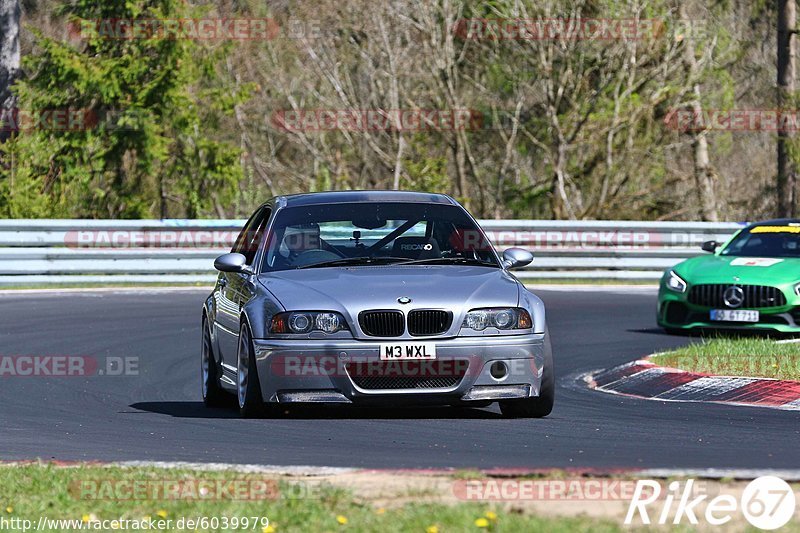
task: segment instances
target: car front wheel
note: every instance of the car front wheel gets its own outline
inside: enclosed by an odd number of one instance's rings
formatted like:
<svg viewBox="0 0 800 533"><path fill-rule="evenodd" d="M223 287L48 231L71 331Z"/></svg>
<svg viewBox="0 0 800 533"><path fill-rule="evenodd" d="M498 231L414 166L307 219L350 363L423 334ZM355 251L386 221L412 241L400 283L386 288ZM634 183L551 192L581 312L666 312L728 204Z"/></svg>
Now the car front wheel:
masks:
<svg viewBox="0 0 800 533"><path fill-rule="evenodd" d="M264 412L264 406L262 397L251 335L247 325L243 325L240 331L237 362L237 395L240 415L244 418L253 418L261 416Z"/></svg>
<svg viewBox="0 0 800 533"><path fill-rule="evenodd" d="M204 316L202 324L201 365L201 374L202 396L204 404L208 407L221 407L226 405L229 396L221 389L219 382L219 369L213 351L213 347L208 323Z"/></svg>

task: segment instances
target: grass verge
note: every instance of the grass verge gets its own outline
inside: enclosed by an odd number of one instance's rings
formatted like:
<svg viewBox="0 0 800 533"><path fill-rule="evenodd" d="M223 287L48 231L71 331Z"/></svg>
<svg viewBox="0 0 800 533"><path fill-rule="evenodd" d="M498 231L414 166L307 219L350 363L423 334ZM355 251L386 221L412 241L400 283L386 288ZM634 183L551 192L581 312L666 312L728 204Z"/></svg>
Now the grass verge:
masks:
<svg viewBox="0 0 800 533"><path fill-rule="evenodd" d="M761 377L791 380L800 380L800 343L778 343L771 339L743 337L745 338L726 338L710 339L698 344L694 344L672 351L652 356L650 360L659 365L683 369L688 371L719 375Z"/></svg>
<svg viewBox="0 0 800 533"><path fill-rule="evenodd" d="M374 501L356 496L349 490L329 484L290 483L273 475L211 472L149 468L124 468L87 465L67 468L43 464L0 467L0 523L4 531L22 531L21 522L16 529L11 519L28 520L35 526L43 516L51 520L71 520L95 526L83 528L95 530L134 529L131 522L114 525L112 520L163 521L156 531L256 531L262 533L278 531L410 531L433 533L449 531L620 531L620 527L608 520L580 517L548 518L500 509L491 504L465 503L448 504L428 503L424 494L393 507L381 508ZM64 523L48 522L40 531L77 530ZM209 522L189 525L186 520L205 517ZM221 522L225 517L231 526L237 518L239 527L224 528ZM218 521L215 528L211 518ZM238 497L222 497L234 494Z"/></svg>

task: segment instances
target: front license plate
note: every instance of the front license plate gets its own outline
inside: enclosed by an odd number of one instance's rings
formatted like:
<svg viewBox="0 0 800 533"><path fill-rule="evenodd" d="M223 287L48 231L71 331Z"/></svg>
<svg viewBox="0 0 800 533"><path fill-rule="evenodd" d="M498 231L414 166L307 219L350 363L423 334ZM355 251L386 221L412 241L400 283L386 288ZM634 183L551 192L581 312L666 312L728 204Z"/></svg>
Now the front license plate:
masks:
<svg viewBox="0 0 800 533"><path fill-rule="evenodd" d="M711 310L710 317L712 321L740 322L755 323L759 322L760 318L760 314L759 311L745 310Z"/></svg>
<svg viewBox="0 0 800 533"><path fill-rule="evenodd" d="M390 361L393 360L431 360L436 359L436 347L435 343L396 343L392 344L381 344L380 349L380 360Z"/></svg>

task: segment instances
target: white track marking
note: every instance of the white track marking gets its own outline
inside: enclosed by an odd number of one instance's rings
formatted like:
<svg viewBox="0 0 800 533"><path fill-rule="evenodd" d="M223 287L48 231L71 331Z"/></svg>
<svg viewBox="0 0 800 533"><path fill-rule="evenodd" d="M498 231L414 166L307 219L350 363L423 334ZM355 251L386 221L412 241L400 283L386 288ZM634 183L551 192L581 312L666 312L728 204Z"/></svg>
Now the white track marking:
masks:
<svg viewBox="0 0 800 533"><path fill-rule="evenodd" d="M294 466L248 464L210 463L145 461L125 461L112 463L111 466L134 467L144 467L170 469L183 469L203 471L232 471L244 473L266 473L280 475L305 476L322 476L342 474L354 472L360 470L355 468L298 465Z"/></svg>
<svg viewBox="0 0 800 533"><path fill-rule="evenodd" d="M719 468L697 469L673 469L666 468L662 469L650 469L640 470L635 472L636 477L641 478L671 478L675 477L688 478L723 479L728 478L740 480L749 480L768 475L775 476L787 481L793 482L800 481L800 470L756 469L729 469Z"/></svg>
<svg viewBox="0 0 800 533"><path fill-rule="evenodd" d="M669 394L671 400L680 400L682 395L708 391L713 395L717 395L741 388L757 380L753 378L730 378L708 377L702 377L666 391L652 398L660 399L661 394Z"/></svg>

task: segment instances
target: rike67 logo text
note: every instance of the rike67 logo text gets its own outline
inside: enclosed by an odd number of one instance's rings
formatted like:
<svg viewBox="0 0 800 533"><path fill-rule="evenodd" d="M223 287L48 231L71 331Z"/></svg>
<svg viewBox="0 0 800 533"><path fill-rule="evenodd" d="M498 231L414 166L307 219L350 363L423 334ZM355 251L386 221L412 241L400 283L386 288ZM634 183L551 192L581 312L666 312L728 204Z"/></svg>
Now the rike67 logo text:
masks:
<svg viewBox="0 0 800 533"><path fill-rule="evenodd" d="M796 507L796 496L790 485L781 479L773 476L762 476L749 483L739 497L728 494L722 494L710 499L708 494L697 495L694 489L694 480L670 482L664 495L661 483L651 480L639 480L625 518L625 524L633 524L637 522L648 525L654 523L661 525L699 524L701 519L712 526L720 526L728 523L741 513L748 522L755 527L764 530L773 530L783 527L793 518Z"/></svg>

